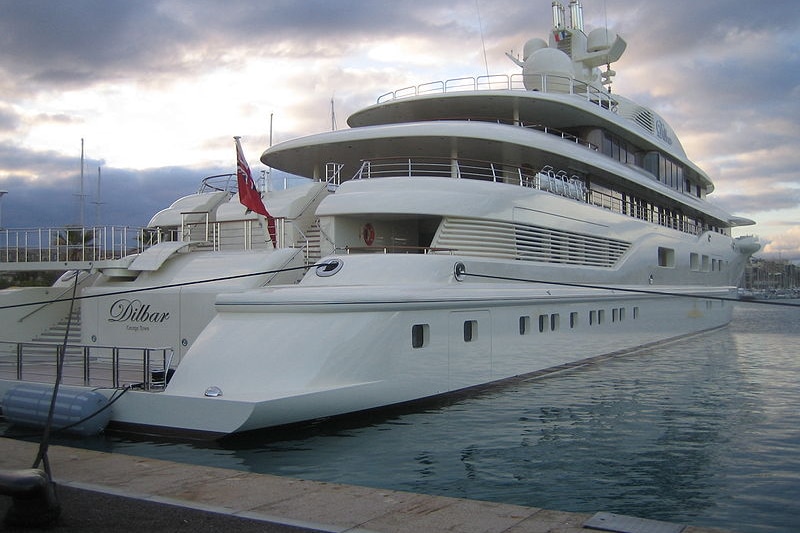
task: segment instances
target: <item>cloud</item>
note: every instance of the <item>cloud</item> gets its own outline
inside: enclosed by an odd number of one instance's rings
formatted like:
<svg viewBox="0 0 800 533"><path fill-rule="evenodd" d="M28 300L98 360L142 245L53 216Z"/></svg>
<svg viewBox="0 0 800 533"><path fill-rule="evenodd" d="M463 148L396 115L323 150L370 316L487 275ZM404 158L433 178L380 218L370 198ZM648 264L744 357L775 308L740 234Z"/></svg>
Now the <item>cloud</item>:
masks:
<svg viewBox="0 0 800 533"><path fill-rule="evenodd" d="M0 136L8 132L12 132L19 126L20 120L19 114L10 106L1 102L0 103Z"/></svg>
<svg viewBox="0 0 800 533"><path fill-rule="evenodd" d="M83 216L85 226L105 225L139 227L145 226L155 213L167 207L178 198L197 191L201 178L208 172L224 173L230 169L206 169L202 173L196 169L178 168L167 168L140 170L102 168L100 195L97 195L97 173L95 168L84 176ZM12 176L0 181L0 189L11 191L2 200L3 224L7 227L21 228L56 227L80 223L81 203L79 171L74 174L38 184L34 187L18 187L19 177Z"/></svg>
<svg viewBox="0 0 800 533"><path fill-rule="evenodd" d="M130 2L123 0L75 0L68 2L51 2L46 0L12 1L3 2L3 16L0 20L0 33L4 51L2 65L8 72L14 72L23 84L35 87L71 87L91 84L96 77L130 75L151 69L177 48L187 33L181 25L158 15L155 2Z"/></svg>
<svg viewBox="0 0 800 533"><path fill-rule="evenodd" d="M240 135L252 165L269 142L270 115L274 117L274 142L331 128L331 98L339 129L345 126L347 116L388 91L435 80L485 74L518 72L503 52L521 49L527 38L548 36L551 13L549 2L455 0L451 2L364 0L227 0L72 0L68 2L0 0L0 187L12 191L4 200L4 220L20 204L19 219L34 225L33 198L49 202L40 224L74 218L79 142L85 137L92 175L103 166L103 211L143 224L153 211L167 206L177 196L194 190L199 177L231 166L232 135ZM775 0L768 8L753 2L673 0L669 3L610 0L584 3L587 29L608 24L628 41L627 53L616 66L615 90L653 108L673 126L691 158L713 178L718 190L709 198L731 212L756 219L761 225L746 230L766 231L763 241L776 242L786 231L768 221L776 217L800 220L797 182L800 99L800 15L795 0ZM127 201L113 204L117 190ZM136 193L134 186L148 187L148 194Z"/></svg>
<svg viewBox="0 0 800 533"><path fill-rule="evenodd" d="M774 260L780 259L795 262L800 261L800 220L797 220L789 227L780 233L772 235L766 243L762 243L762 251L758 253L759 256Z"/></svg>

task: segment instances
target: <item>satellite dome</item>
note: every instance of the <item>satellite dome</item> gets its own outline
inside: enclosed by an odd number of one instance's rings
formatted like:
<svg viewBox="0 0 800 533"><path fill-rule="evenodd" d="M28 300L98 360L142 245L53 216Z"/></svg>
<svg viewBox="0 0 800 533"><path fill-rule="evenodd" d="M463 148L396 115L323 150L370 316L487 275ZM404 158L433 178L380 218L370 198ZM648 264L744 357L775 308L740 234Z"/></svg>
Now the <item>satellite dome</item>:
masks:
<svg viewBox="0 0 800 533"><path fill-rule="evenodd" d="M525 62L523 69L523 74L550 74L568 76L573 77L574 71L572 61L567 54L559 50L552 48L544 48L534 52Z"/></svg>
<svg viewBox="0 0 800 533"><path fill-rule="evenodd" d="M523 60L525 61L535 52L543 48L547 48L548 44L544 40L540 38L532 38L525 43L523 50Z"/></svg>
<svg viewBox="0 0 800 533"><path fill-rule="evenodd" d="M543 90L542 83L543 79L543 75L556 76L570 79L574 78L574 70L572 61L567 54L559 50L552 48L543 48L534 52L525 62L523 68L523 77L526 90Z"/></svg>
<svg viewBox="0 0 800 533"><path fill-rule="evenodd" d="M587 40L587 51L590 53L609 49L618 37L616 33L606 28L596 28L589 33Z"/></svg>

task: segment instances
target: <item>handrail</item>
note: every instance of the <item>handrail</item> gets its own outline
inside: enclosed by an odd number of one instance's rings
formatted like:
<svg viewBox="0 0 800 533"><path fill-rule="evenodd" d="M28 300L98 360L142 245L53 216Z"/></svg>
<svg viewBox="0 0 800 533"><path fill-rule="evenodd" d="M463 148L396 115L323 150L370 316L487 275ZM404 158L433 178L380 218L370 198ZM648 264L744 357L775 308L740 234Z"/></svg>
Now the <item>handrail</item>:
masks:
<svg viewBox="0 0 800 533"><path fill-rule="evenodd" d="M524 128L534 129L542 132L559 136L564 139L589 148L595 151L599 151L599 147L596 145L579 137L559 129L550 127L539 123L534 124L520 123L520 126Z"/></svg>
<svg viewBox="0 0 800 533"><path fill-rule="evenodd" d="M210 216L208 211L187 211L180 213L181 217L181 225L180 240L183 242L192 242L191 235L192 228L199 226L204 226L204 237L203 242L209 242L209 228ZM187 217L193 215L200 215L202 220L198 222L191 222L187 221Z"/></svg>
<svg viewBox="0 0 800 533"><path fill-rule="evenodd" d="M538 170L528 167L516 167L489 161L428 157L430 158L383 158L364 160L352 179L372 179L384 177L410 177L420 176L443 177L457 179L470 179L515 185L547 191L561 196L607 209L611 211L647 221L694 235L702 233L707 227L687 216L661 209L648 203L638 202L629 197L624 200L616 195L593 189L587 188L584 180L576 175L569 175L565 170L557 170L548 164Z"/></svg>
<svg viewBox="0 0 800 533"><path fill-rule="evenodd" d="M32 310L18 319L17 322L21 323L33 315L47 307L61 300L66 294L73 291L73 287L68 285L60 294L56 295L48 301L36 307ZM80 275L76 270L75 275ZM80 283L80 280L77 281Z"/></svg>
<svg viewBox="0 0 800 533"><path fill-rule="evenodd" d="M0 263L23 263L69 261L100 261L118 259L134 253L140 253L153 243L145 243L145 235L154 229L128 226L94 226L88 227L66 226L46 228L7 228L0 231Z"/></svg>
<svg viewBox="0 0 800 533"><path fill-rule="evenodd" d="M55 378L55 363L62 355L64 359L64 384L104 387L119 387L126 383L146 391L157 391L165 388L175 351L172 347L148 347L70 344L66 346L66 352L62 343L35 342L21 342L0 340L0 346L5 346L6 350L0 350L0 360L13 364L0 366L0 375L11 379L42 382L52 382Z"/></svg>
<svg viewBox="0 0 800 533"><path fill-rule="evenodd" d="M236 173L225 173L209 176L203 179L198 189L198 194L206 193L210 191L225 192L232 194L238 193L238 181ZM265 190L265 178L262 174L256 181L256 185L259 190Z"/></svg>
<svg viewBox="0 0 800 533"><path fill-rule="evenodd" d="M577 96L612 112L616 113L616 102L611 94L601 87L577 80L571 77L551 74L525 74L518 73L510 75L504 74L486 75L456 78L440 81L427 82L416 86L408 86L378 96L377 103L382 103L421 95L469 91L504 90L527 91L526 86L535 86L537 91L547 93L569 94Z"/></svg>
<svg viewBox="0 0 800 533"><path fill-rule="evenodd" d="M238 184L235 173L228 173L224 174L221 174L209 176L203 179L198 190L198 194L201 194L210 190L212 191L227 192L234 193L238 191Z"/></svg>
<svg viewBox="0 0 800 533"><path fill-rule="evenodd" d="M375 246L361 247L347 246L336 249L343 251L346 255L352 252L371 253L382 253L384 254L402 252L411 253L409 252L426 254L431 253L444 252L452 255L459 250L452 248L418 246L395 245L389 246Z"/></svg>

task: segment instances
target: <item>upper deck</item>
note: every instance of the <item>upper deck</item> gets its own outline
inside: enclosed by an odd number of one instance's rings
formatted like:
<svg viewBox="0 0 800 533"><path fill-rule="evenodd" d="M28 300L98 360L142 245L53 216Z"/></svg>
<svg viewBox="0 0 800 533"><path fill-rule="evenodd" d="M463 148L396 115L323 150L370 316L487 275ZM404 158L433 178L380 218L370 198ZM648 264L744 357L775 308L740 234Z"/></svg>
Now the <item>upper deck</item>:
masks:
<svg viewBox="0 0 800 533"><path fill-rule="evenodd" d="M348 125L354 128L386 124L447 120L482 121L504 124L530 126L570 132L600 129L635 146L640 153L660 152L679 163L706 192L713 192L713 181L688 158L677 136L664 119L651 110L595 85L566 76L542 73L535 73L454 78L406 87L381 95L377 103L356 112L348 118Z"/></svg>

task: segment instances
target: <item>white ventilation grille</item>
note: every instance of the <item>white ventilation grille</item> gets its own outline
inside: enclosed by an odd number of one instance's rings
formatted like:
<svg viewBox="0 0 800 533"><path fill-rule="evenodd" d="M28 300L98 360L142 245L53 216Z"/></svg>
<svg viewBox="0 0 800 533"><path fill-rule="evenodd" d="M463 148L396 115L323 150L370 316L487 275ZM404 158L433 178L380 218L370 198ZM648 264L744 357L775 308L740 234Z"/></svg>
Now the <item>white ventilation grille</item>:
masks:
<svg viewBox="0 0 800 533"><path fill-rule="evenodd" d="M435 247L456 250L460 253L476 256L496 257L513 259L517 257L516 248L516 238L513 224L509 223L483 220L456 218L446 218L443 222Z"/></svg>
<svg viewBox="0 0 800 533"><path fill-rule="evenodd" d="M621 116L633 121L642 128L652 134L655 134L655 126L656 118L652 111L641 106L635 105L626 106L622 105L618 107L618 111Z"/></svg>
<svg viewBox="0 0 800 533"><path fill-rule="evenodd" d="M443 223L435 247L450 249L462 254L540 262L599 267L613 267L630 246L628 242L600 236L588 235L532 225L459 218L447 218Z"/></svg>

